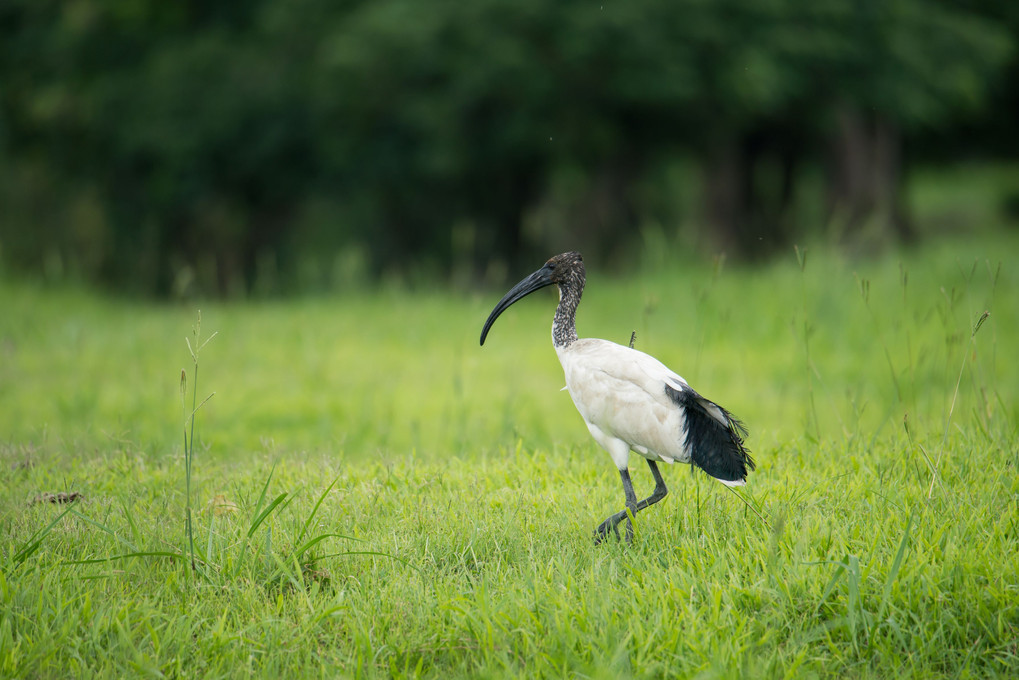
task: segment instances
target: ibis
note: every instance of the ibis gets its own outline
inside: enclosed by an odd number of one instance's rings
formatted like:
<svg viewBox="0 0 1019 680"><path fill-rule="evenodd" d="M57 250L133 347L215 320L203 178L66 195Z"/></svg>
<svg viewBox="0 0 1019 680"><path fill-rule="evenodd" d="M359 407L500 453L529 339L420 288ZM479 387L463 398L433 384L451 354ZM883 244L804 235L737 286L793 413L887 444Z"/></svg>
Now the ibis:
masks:
<svg viewBox="0 0 1019 680"><path fill-rule="evenodd" d="M482 346L495 320L511 305L533 292L553 284L558 287L559 300L552 323L552 342L565 374L566 387L594 439L607 451L621 476L626 508L609 516L596 529L595 542L603 541L612 532L619 538L619 523L626 521L626 542L633 540L631 517L663 499L669 492L656 463L690 463L729 487L745 485L747 474L756 466L744 443L748 431L730 412L696 392L683 378L646 353L602 339L578 338L574 319L585 285L585 268L580 252L566 252L549 259L542 267L513 286L495 306L484 325L480 339ZM650 496L638 502L628 470L630 450L645 458L656 484Z"/></svg>

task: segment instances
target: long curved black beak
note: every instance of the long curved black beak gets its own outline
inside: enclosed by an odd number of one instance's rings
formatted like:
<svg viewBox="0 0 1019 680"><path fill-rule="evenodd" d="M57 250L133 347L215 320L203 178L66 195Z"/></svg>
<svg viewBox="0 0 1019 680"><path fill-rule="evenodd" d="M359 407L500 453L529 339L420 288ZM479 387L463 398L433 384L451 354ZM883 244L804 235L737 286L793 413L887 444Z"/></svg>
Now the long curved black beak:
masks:
<svg viewBox="0 0 1019 680"><path fill-rule="evenodd" d="M522 280L512 288L506 294L497 304L489 316L481 333L480 344L483 345L491 327L502 312L517 301L535 291L552 284L552 270L548 267L543 267Z"/></svg>

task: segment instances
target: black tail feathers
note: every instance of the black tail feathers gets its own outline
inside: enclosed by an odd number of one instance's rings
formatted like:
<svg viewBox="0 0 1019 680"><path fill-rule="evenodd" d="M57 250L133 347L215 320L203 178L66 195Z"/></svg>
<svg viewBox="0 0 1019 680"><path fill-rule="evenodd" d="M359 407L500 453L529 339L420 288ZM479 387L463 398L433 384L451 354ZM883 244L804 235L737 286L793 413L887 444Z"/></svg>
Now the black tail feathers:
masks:
<svg viewBox="0 0 1019 680"><path fill-rule="evenodd" d="M725 482L743 482L749 472L755 469L755 464L748 450L744 445L744 440L748 433L744 425L725 409L704 398L688 386L677 390L666 384L665 392L679 406L683 407L685 415L685 438L693 463L713 477Z"/></svg>

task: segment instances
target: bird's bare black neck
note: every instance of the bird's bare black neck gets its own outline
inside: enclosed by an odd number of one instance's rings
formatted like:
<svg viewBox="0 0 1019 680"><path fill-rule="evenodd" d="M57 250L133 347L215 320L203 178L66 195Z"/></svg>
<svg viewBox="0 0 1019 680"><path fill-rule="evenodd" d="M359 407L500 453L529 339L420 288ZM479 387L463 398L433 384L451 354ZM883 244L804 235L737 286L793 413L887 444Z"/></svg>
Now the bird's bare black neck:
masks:
<svg viewBox="0 0 1019 680"><path fill-rule="evenodd" d="M571 274L570 278L559 284L560 300L554 316L552 331L553 344L556 348L567 347L578 339L575 322L577 308L581 299L585 283L584 273L582 269L575 275Z"/></svg>

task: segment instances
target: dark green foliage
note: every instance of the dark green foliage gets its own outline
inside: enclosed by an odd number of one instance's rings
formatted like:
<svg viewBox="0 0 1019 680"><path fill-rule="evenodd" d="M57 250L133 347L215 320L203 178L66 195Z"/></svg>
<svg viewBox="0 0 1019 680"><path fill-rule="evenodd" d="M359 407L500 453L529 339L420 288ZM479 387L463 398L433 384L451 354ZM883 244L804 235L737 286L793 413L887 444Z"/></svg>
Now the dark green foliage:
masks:
<svg viewBox="0 0 1019 680"><path fill-rule="evenodd" d="M701 213L719 247L738 253L785 242L799 226L789 214L802 164L823 165L832 137L874 153L855 165L839 155L829 183L834 212L846 213L850 228L877 210L897 211L901 135L930 134L983 107L987 94L1009 101L1000 77L1019 34L1014 16L993 3L825 0L807 4L776 0L597 3L490 0L258 1L222 7L190 2L9 0L0 13L0 255L6 262L167 294L188 292L196 286L225 293L336 283L360 272L393 268L448 271L455 263L478 276L491 260L523 262L580 241L593 256L617 255L632 239L633 228L659 221L673 234L679 214ZM683 156L704 172L704 206L676 205L676 180L664 180ZM889 191L858 186L862 177L877 174Z"/></svg>

